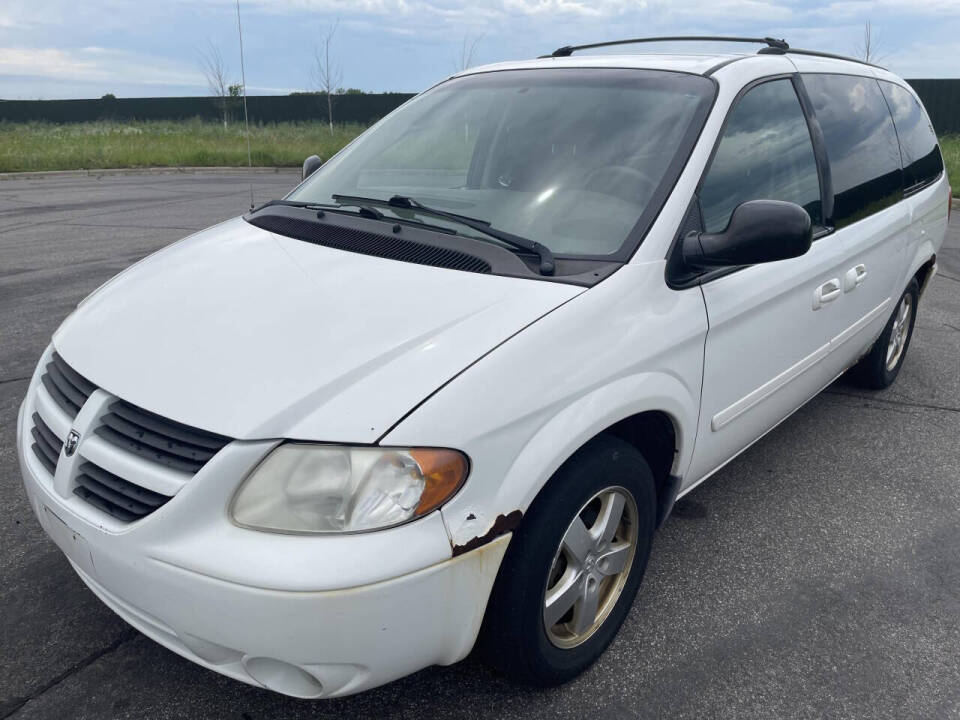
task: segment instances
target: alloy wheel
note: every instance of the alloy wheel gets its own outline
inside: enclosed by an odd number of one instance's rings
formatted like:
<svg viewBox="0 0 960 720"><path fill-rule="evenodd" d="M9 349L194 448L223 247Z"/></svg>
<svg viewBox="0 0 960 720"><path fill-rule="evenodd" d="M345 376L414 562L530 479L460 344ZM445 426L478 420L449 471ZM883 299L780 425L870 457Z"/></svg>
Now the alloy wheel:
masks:
<svg viewBox="0 0 960 720"><path fill-rule="evenodd" d="M912 297L911 293L905 293L896 311L890 335L886 356L886 369L891 372L897 365L903 353L909 333L912 311Z"/></svg>
<svg viewBox="0 0 960 720"><path fill-rule="evenodd" d="M614 486L599 491L584 505L570 523L555 554L548 576L543 600L543 621L550 642L559 648L570 648L582 644L599 629L619 599L631 570L637 543L638 511L632 495L624 487Z"/></svg>

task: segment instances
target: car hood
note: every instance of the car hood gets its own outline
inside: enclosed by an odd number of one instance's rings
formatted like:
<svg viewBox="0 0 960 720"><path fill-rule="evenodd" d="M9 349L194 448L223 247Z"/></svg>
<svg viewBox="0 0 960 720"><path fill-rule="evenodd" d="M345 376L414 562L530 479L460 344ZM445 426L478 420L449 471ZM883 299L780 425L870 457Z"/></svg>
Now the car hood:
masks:
<svg viewBox="0 0 960 720"><path fill-rule="evenodd" d="M54 347L74 369L107 391L131 403L177 421L240 439L278 438L373 443L409 410L488 351L584 289L552 282L494 276L419 265L331 249L267 232L237 218L176 243L131 267L85 300L54 335Z"/></svg>

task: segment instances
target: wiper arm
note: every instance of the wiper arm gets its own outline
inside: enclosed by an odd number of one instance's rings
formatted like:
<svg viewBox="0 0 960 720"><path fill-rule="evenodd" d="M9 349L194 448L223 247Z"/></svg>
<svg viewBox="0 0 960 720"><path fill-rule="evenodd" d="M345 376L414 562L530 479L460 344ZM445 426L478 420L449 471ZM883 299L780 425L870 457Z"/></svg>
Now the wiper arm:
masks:
<svg viewBox="0 0 960 720"><path fill-rule="evenodd" d="M354 205L358 204L376 205L415 210L438 217L444 218L463 225L501 241L512 247L532 252L539 257L539 272L543 275L553 275L556 267L555 259L549 248L535 241L493 227L489 222L426 206L407 196L395 195L388 200L335 194L331 196L337 203Z"/></svg>
<svg viewBox="0 0 960 720"><path fill-rule="evenodd" d="M322 210L335 210L339 208L339 205L302 201L278 200L271 200L256 208L251 212L256 212L263 208L273 205L281 205L293 207ZM352 207L356 207L358 214L372 219L383 220L390 220L383 213L367 204L345 203L340 203Z"/></svg>

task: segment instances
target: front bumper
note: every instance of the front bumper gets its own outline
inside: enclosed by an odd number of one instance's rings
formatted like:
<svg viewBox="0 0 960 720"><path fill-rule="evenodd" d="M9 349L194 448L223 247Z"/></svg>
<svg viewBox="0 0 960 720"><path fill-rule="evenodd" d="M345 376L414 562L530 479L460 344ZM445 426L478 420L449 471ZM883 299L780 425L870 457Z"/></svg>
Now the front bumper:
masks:
<svg viewBox="0 0 960 720"><path fill-rule="evenodd" d="M146 635L192 661L247 683L303 698L336 697L368 689L434 664L450 664L463 658L473 646L509 536L504 536L474 551L452 559L449 541L438 512L399 528L358 535L321 537L268 534L235 527L226 515L227 500L244 472L274 443L232 443L168 503L144 519L119 528L75 496L62 497L30 448L29 419L35 381L18 417L18 456L28 498L43 528L65 554L83 581L115 612Z"/></svg>

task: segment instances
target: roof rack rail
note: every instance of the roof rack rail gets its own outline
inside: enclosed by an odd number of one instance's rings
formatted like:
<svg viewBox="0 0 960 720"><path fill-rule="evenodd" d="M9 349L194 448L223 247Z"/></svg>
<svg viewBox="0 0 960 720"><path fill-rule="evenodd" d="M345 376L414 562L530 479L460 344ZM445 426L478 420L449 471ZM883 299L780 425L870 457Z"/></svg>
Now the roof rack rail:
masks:
<svg viewBox="0 0 960 720"><path fill-rule="evenodd" d="M832 53L794 48L779 49L771 47L767 47L759 49L758 54L797 54L835 59L858 63L881 69L886 69L881 66L856 58Z"/></svg>
<svg viewBox="0 0 960 720"><path fill-rule="evenodd" d="M721 36L660 36L619 40L572 46L568 45L554 50L551 54L540 57L569 57L574 51L619 45L658 42L683 41L728 42L759 44L764 44L768 46L766 50L774 52L785 52L789 50L789 45L785 40L768 37L756 38Z"/></svg>

